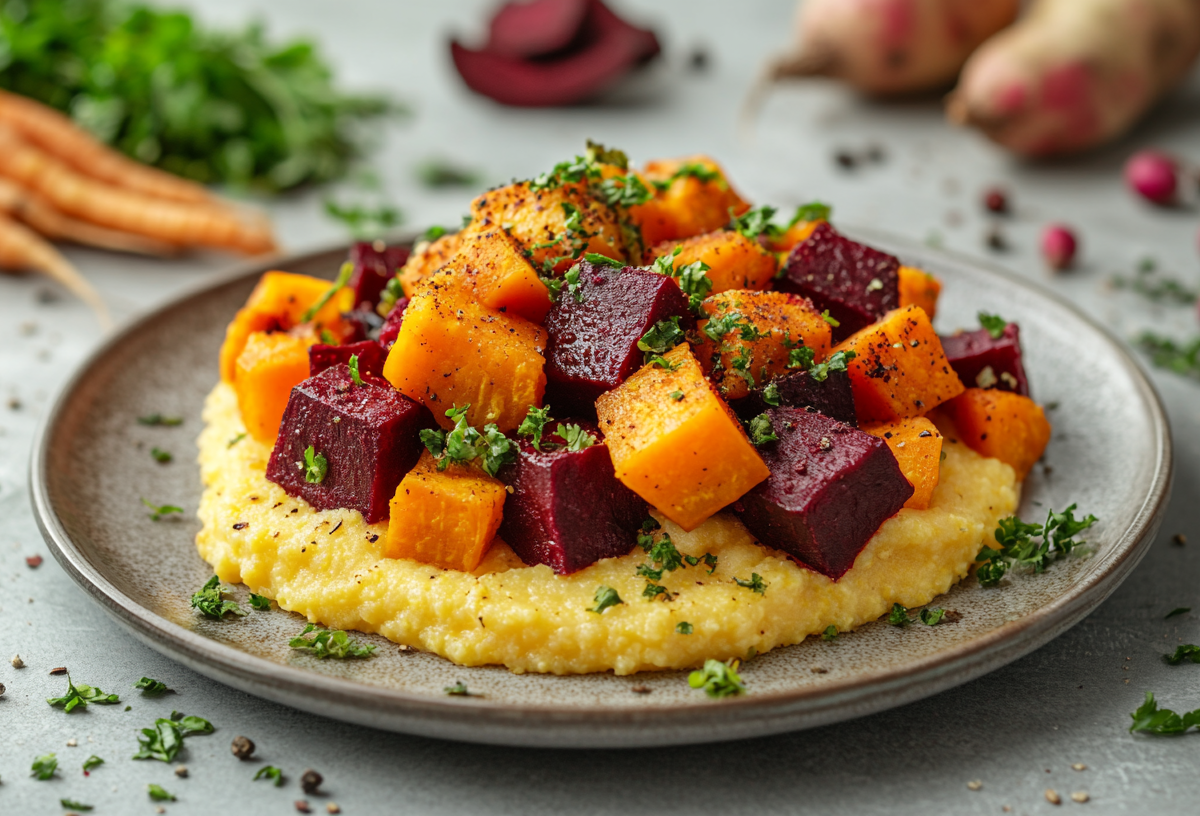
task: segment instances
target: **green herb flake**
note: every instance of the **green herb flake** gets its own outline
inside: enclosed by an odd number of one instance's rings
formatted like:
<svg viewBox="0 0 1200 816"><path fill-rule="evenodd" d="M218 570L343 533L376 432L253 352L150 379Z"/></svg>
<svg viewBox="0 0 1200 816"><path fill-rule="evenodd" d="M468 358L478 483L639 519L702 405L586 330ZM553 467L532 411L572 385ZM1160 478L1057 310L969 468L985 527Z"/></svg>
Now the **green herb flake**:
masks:
<svg viewBox="0 0 1200 816"><path fill-rule="evenodd" d="M778 384L774 382L770 382L762 391L761 396L764 403L773 407L777 407L781 405L782 398L778 388Z"/></svg>
<svg viewBox="0 0 1200 816"><path fill-rule="evenodd" d="M922 623L928 626L935 626L941 623L947 612L941 608L927 608L920 611L919 616Z"/></svg>
<svg viewBox="0 0 1200 816"><path fill-rule="evenodd" d="M450 696L459 696L463 697L478 696L470 692L466 684L461 681L457 681L454 685L450 686L444 687L444 693Z"/></svg>
<svg viewBox="0 0 1200 816"><path fill-rule="evenodd" d="M771 222L777 211L774 207L766 206L752 208L740 216L734 217L727 228L738 232L751 241L756 241L764 234L769 238L776 238L782 235L784 230Z"/></svg>
<svg viewBox="0 0 1200 816"><path fill-rule="evenodd" d="M58 761L54 752L35 758L31 766L31 775L40 781L46 781L51 779L55 775L58 765Z"/></svg>
<svg viewBox="0 0 1200 816"><path fill-rule="evenodd" d="M300 323L310 323L323 308L335 295L339 291L348 284L354 269L354 264L348 261L343 263L335 280L316 302L311 305L302 315Z"/></svg>
<svg viewBox="0 0 1200 816"><path fill-rule="evenodd" d="M642 337L638 342L638 348L645 353L647 362L656 355L662 355L686 340L684 333L679 324L680 317L676 315L667 319L656 322Z"/></svg>
<svg viewBox="0 0 1200 816"><path fill-rule="evenodd" d="M685 621L681 621L675 625L675 633L682 635L691 635L694 631L694 626L689 622Z"/></svg>
<svg viewBox="0 0 1200 816"><path fill-rule="evenodd" d="M477 186L480 182L480 174L476 171L464 168L442 159L436 158L431 158L420 163L415 169L415 176L419 183L428 188L435 189L440 189L452 187L470 187Z"/></svg>
<svg viewBox="0 0 1200 816"><path fill-rule="evenodd" d="M577 424L570 424L566 425L559 423L555 432L558 436L566 441L566 449L570 452L579 452L593 446L597 441L595 436Z"/></svg>
<svg viewBox="0 0 1200 816"><path fill-rule="evenodd" d="M96 755L91 755L82 763L82 769L85 775L89 774L93 770L103 764L104 764L105 760Z"/></svg>
<svg viewBox="0 0 1200 816"><path fill-rule="evenodd" d="M655 366L670 372L678 370L682 364L673 362L660 355L653 355L648 359L647 364Z"/></svg>
<svg viewBox="0 0 1200 816"><path fill-rule="evenodd" d="M894 603L888 617L888 623L894 626L902 627L907 625L910 621L907 609L902 605L898 603Z"/></svg>
<svg viewBox="0 0 1200 816"><path fill-rule="evenodd" d="M709 568L708 573L710 576L714 572L718 562L718 556L714 555L710 553L706 553L703 557L698 557L687 555L683 556L683 560L690 566L697 566L702 560Z"/></svg>
<svg viewBox="0 0 1200 816"><path fill-rule="evenodd" d="M133 685L135 689L141 689L144 695L149 696L153 696L160 695L167 692L172 691L166 684L158 680L146 677L143 677Z"/></svg>
<svg viewBox="0 0 1200 816"><path fill-rule="evenodd" d="M1191 611L1191 607L1180 607L1174 609L1165 615L1163 620L1170 619L1177 616L1185 614Z"/></svg>
<svg viewBox="0 0 1200 816"><path fill-rule="evenodd" d="M252 781L257 781L264 778L273 781L275 786L280 788L284 783L284 778L282 770L274 766L268 765L259 769L255 774Z"/></svg>
<svg viewBox="0 0 1200 816"><path fill-rule="evenodd" d="M980 324L988 333L994 339L1001 339L1009 322L1000 316L980 311L978 317Z"/></svg>
<svg viewBox="0 0 1200 816"><path fill-rule="evenodd" d="M689 686L694 689L702 689L709 698L719 699L744 693L746 687L737 671L740 662L735 659L725 662L712 659L707 659L702 669L690 673L688 680Z"/></svg>
<svg viewBox="0 0 1200 816"><path fill-rule="evenodd" d="M309 623L299 635L289 640L289 646L293 649L309 653L320 659L358 659L372 657L376 649L375 645L363 644L351 638L345 631L320 629L315 624ZM312 639L304 637L313 632L317 632Z"/></svg>
<svg viewBox="0 0 1200 816"><path fill-rule="evenodd" d="M656 584L652 582L648 582L645 587L642 594L647 600L652 601L660 597L665 601L671 600L673 596L664 586Z"/></svg>
<svg viewBox="0 0 1200 816"><path fill-rule="evenodd" d="M589 162L613 165L619 169L628 170L628 156L624 151L614 148L609 148L588 138L586 144L586 157Z"/></svg>
<svg viewBox="0 0 1200 816"><path fill-rule="evenodd" d="M658 521L651 517L645 520L642 524L637 539L638 546L645 552L649 552L654 545L655 541L654 533L662 527Z"/></svg>
<svg viewBox="0 0 1200 816"><path fill-rule="evenodd" d="M72 811L90 811L94 809L93 805L87 804L64 798L59 800L62 808Z"/></svg>
<svg viewBox="0 0 1200 816"><path fill-rule="evenodd" d="M825 309L821 314L822 319L831 326L835 328L840 327L840 321L831 316L828 309Z"/></svg>
<svg viewBox="0 0 1200 816"><path fill-rule="evenodd" d="M271 600L264 596L253 593L249 593L249 603L252 608L257 611L269 611L271 608Z"/></svg>
<svg viewBox="0 0 1200 816"><path fill-rule="evenodd" d="M230 449L241 441L247 436L247 432L242 432L231 438L227 443L227 449Z"/></svg>
<svg viewBox="0 0 1200 816"><path fill-rule="evenodd" d="M1131 715L1133 722L1129 729L1131 733L1136 732L1160 735L1176 735L1184 733L1194 726L1200 726L1200 709L1185 713L1181 715L1169 709L1159 709L1152 692L1146 692L1144 703Z"/></svg>
<svg viewBox="0 0 1200 816"><path fill-rule="evenodd" d="M674 401L678 402L683 400L685 396L684 392L680 390L676 390L669 393L668 397Z"/></svg>
<svg viewBox="0 0 1200 816"><path fill-rule="evenodd" d="M847 371L849 361L855 358L856 352L848 350L846 351L837 351L824 361L820 363L812 364L809 369L810 376L817 382L822 382L826 381L830 372Z"/></svg>
<svg viewBox="0 0 1200 816"><path fill-rule="evenodd" d="M158 521L167 516L173 514L183 514L183 508L176 506L167 504L161 505L155 505L151 503L144 498L140 498L142 503L151 510L149 518L153 521Z"/></svg>
<svg viewBox="0 0 1200 816"><path fill-rule="evenodd" d="M350 356L348 363L349 372L353 383L358 386L362 386L363 382L360 375L359 366L359 356L356 354Z"/></svg>
<svg viewBox="0 0 1200 816"><path fill-rule="evenodd" d="M839 631L836 625L831 624L823 631L821 637L823 641L834 641L839 635Z"/></svg>
<svg viewBox="0 0 1200 816"><path fill-rule="evenodd" d="M144 416L138 417L137 422L142 425L149 426L180 426L183 422L183 417L178 417L166 416L160 413L154 413Z"/></svg>
<svg viewBox="0 0 1200 816"><path fill-rule="evenodd" d="M176 801L176 797L159 785L151 782L147 787L150 799L154 801Z"/></svg>
<svg viewBox="0 0 1200 816"><path fill-rule="evenodd" d="M1136 340L1137 346L1149 355L1154 366L1194 380L1200 380L1200 336L1183 344L1150 332L1144 332Z"/></svg>
<svg viewBox="0 0 1200 816"><path fill-rule="evenodd" d="M1079 521L1074 518L1076 504L1072 504L1059 514L1050 509L1044 525L1026 523L1014 516L1000 520L994 535L999 549L984 546L975 560L980 563L976 573L981 585L985 587L996 586L1012 566L1021 566L1039 574L1056 559L1069 555L1081 543L1074 540L1075 536L1092 526L1097 520L1095 516L1089 515Z"/></svg>
<svg viewBox="0 0 1200 816"><path fill-rule="evenodd" d="M62 707L67 714L78 708L83 708L90 704L115 704L119 702L119 694L107 694L97 687L90 686L82 683L75 684L68 673L68 689L66 694L61 697L46 698L47 703L53 707Z"/></svg>
<svg viewBox="0 0 1200 816"><path fill-rule="evenodd" d="M610 257L599 253L584 253L583 259L595 265L621 269L627 266L625 262Z"/></svg>
<svg viewBox="0 0 1200 816"><path fill-rule="evenodd" d="M153 447L150 452L153 459L160 464L165 464L170 463L173 459L173 455L169 452L161 449L157 447Z"/></svg>
<svg viewBox="0 0 1200 816"><path fill-rule="evenodd" d="M317 484L323 483L328 471L328 459L322 454L316 452L314 446L310 445L304 451L304 461L305 469L304 474L306 483Z"/></svg>
<svg viewBox="0 0 1200 816"><path fill-rule="evenodd" d="M653 186L660 191L666 191L677 180L689 178L694 178L703 183L716 182L724 188L725 184L724 180L720 173L699 163L693 162L684 164L670 175L667 179L652 181Z"/></svg>
<svg viewBox="0 0 1200 816"><path fill-rule="evenodd" d="M740 587L750 589L757 594L764 595L768 585L758 573L752 573L751 577L749 581L734 577L734 582Z"/></svg>
<svg viewBox="0 0 1200 816"><path fill-rule="evenodd" d="M1179 665L1187 660L1200 665L1200 646L1192 644L1185 644L1177 647L1173 654L1166 654L1163 656L1166 662L1170 665Z"/></svg>
<svg viewBox="0 0 1200 816"><path fill-rule="evenodd" d="M538 407L530 405L525 416L517 430L518 435L530 438L532 444L535 450L542 451L541 443L546 424L550 421L550 406Z"/></svg>
<svg viewBox="0 0 1200 816"><path fill-rule="evenodd" d="M832 208L828 205L818 201L814 201L798 207L792 218L787 226L789 228L801 222L828 221L831 216L831 212Z"/></svg>
<svg viewBox="0 0 1200 816"><path fill-rule="evenodd" d="M191 597L191 607L210 619L220 620L227 614L242 616L247 614L236 602L222 599L225 590L221 585L218 577L214 575Z"/></svg>
<svg viewBox="0 0 1200 816"><path fill-rule="evenodd" d="M603 613L606 609L624 603L615 589L605 586L599 586L594 595L594 606L587 610L599 614Z"/></svg>
<svg viewBox="0 0 1200 816"><path fill-rule="evenodd" d="M748 432L751 442L756 446L760 446L770 442L777 441L778 437L775 433L769 417L765 412L754 417L748 424Z"/></svg>

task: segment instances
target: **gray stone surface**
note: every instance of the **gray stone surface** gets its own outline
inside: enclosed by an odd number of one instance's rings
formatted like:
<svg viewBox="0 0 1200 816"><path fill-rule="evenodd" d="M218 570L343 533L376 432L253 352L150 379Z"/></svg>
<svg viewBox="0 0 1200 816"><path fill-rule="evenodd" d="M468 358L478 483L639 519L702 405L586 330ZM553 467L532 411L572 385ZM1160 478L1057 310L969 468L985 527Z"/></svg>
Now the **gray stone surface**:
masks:
<svg viewBox="0 0 1200 816"><path fill-rule="evenodd" d="M1176 710L1200 707L1200 667L1166 667L1159 655L1178 642L1200 641L1200 515L1193 498L1200 472L1200 412L1195 384L1154 371L1173 421L1178 466L1174 499L1158 541L1134 575L1093 616L1037 653L964 687L867 719L765 740L654 751L600 752L531 751L464 745L369 731L266 703L215 684L145 649L99 612L50 560L31 570L23 558L46 552L29 511L25 482L30 434L57 385L101 338L84 307L65 299L43 303L50 287L33 278L0 278L0 587L0 680L8 689L0 701L0 814L58 814L60 797L92 803L97 814L153 813L144 785L155 781L178 795L168 813L292 813L301 771L312 766L325 774L328 796L311 798L318 813L332 800L347 814L406 813L1004 813L1053 812L1043 793L1089 793L1088 813L1195 813L1200 736L1148 739L1127 734L1128 716L1148 689ZM388 127L373 166L412 224L453 223L466 208L466 192L425 192L413 179L414 164L438 155L482 169L490 182L530 175L577 151L586 136L619 144L637 158L705 151L723 162L740 189L757 201L789 205L815 197L834 202L839 221L941 239L947 247L985 256L981 189L998 182L1010 189L1017 214L1001 222L1012 248L998 260L1022 274L1047 281L1128 338L1144 327L1188 338L1196 331L1195 312L1112 291L1107 280L1148 255L1192 286L1199 280L1195 211L1152 211L1124 192L1120 164L1135 147L1154 144L1200 159L1200 75L1158 109L1128 140L1078 160L1039 166L1017 163L974 135L944 126L936 99L871 105L822 82L782 88L769 99L752 141L737 135L737 107L761 59L786 42L789 3L621 3L663 32L667 58L648 75L604 103L554 111L507 111L468 94L451 70L443 39L449 31L477 34L478 3L319 2L315 0L210 0L197 5L207 20L238 23L257 13L278 33L317 35L349 85L385 88L411 103L415 116ZM125 319L218 272L229 259L207 255L168 264L72 250L70 254ZM174 708L208 717L220 731L188 741L185 780L160 763L134 763L136 731ZM320 213L320 194L309 193L270 203L288 249L305 249L339 237L339 228ZM1051 279L1036 257L1037 229L1052 218L1073 223L1083 237L1083 261L1076 270ZM123 704L64 716L43 702L66 686L47 671L69 665L78 679L123 694ZM835 149L883 145L887 161L847 174L830 160ZM144 701L129 686L145 674L180 690L174 697ZM27 776L35 755L57 752L61 778L38 783ZM256 740L261 763L238 763L227 749L236 733ZM288 781L282 789L249 779L262 763L284 768ZM688 73L685 54L702 43L713 57L708 73ZM108 761L85 779L79 766L93 752ZM1188 606L1199 612L1163 620L1170 609ZM20 652L28 667L10 668L11 654ZM1183 548L1170 543L1177 532L1192 538Z"/></svg>

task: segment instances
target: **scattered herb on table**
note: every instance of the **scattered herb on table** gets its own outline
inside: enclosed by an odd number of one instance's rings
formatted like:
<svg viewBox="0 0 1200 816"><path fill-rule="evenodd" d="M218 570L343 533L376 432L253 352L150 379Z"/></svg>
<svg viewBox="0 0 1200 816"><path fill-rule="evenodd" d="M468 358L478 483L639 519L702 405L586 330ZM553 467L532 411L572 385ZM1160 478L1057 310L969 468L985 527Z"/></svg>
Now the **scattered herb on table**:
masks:
<svg viewBox="0 0 1200 816"><path fill-rule="evenodd" d="M66 810L81 811L90 811L94 809L93 805L87 804L64 798L65 799L60 799L60 806Z"/></svg>
<svg viewBox="0 0 1200 816"><path fill-rule="evenodd" d="M1174 609L1165 615L1163 620L1170 619L1177 616L1185 614L1191 611L1191 608L1187 607L1180 607Z"/></svg>
<svg viewBox="0 0 1200 816"><path fill-rule="evenodd" d="M47 698L47 703L54 707L62 706L65 712L69 713L78 707L86 707L89 703L96 704L114 704L119 702L119 694L106 694L98 688L84 684L75 684L68 673L68 691L63 697Z"/></svg>
<svg viewBox="0 0 1200 816"><path fill-rule="evenodd" d="M144 695L154 696L163 694L172 690L164 683L158 680L146 677L143 677L133 685L135 689L141 689Z"/></svg>
<svg viewBox="0 0 1200 816"><path fill-rule="evenodd" d="M211 734L215 729L208 721L196 716L174 716L178 713L173 711L171 719L165 718L157 718L152 728L143 728L138 738L139 750L132 759L153 759L168 763L174 761L183 746L183 741L186 737Z"/></svg>
<svg viewBox="0 0 1200 816"><path fill-rule="evenodd" d="M1074 536L1091 527L1097 520L1093 514L1077 521L1074 517L1076 505L1072 504L1059 514L1050 509L1044 525L1026 523L1014 516L1000 520L995 536L999 549L984 546L975 560L981 564L976 572L981 585L987 587L996 586L1012 566L1023 566L1039 574L1056 559L1069 555L1081 543L1074 540Z"/></svg>
<svg viewBox="0 0 1200 816"><path fill-rule="evenodd" d="M910 621L907 609L902 605L898 603L894 603L888 617L888 623L894 626L906 626Z"/></svg>
<svg viewBox="0 0 1200 816"><path fill-rule="evenodd" d="M154 521L158 521L167 516L174 514L182 514L184 510L180 507L168 504L160 505L155 505L141 497L141 502L151 510L150 519Z"/></svg>
<svg viewBox="0 0 1200 816"><path fill-rule="evenodd" d="M100 765L105 763L103 759L95 755L91 755L83 762L82 769L85 774L88 774Z"/></svg>
<svg viewBox="0 0 1200 816"><path fill-rule="evenodd" d="M249 595L249 603L252 608L258 611L269 611L271 608L271 600L264 596L251 593Z"/></svg>
<svg viewBox="0 0 1200 816"><path fill-rule="evenodd" d="M283 786L284 779L282 770L274 766L268 765L259 769L255 774L252 781L257 781L260 779L265 778L269 780L273 780L275 787Z"/></svg>
<svg viewBox="0 0 1200 816"><path fill-rule="evenodd" d="M1177 280L1163 277L1158 274L1156 261L1152 258L1143 258L1138 264L1135 277L1131 279L1122 275L1115 275L1109 280L1114 288L1130 290L1153 301L1171 301L1183 305L1191 305L1196 303L1198 295L1196 290Z"/></svg>
<svg viewBox="0 0 1200 816"><path fill-rule="evenodd" d="M1185 732L1194 726L1200 726L1200 709L1179 714L1169 709L1160 709L1152 692L1146 692L1144 703L1131 715L1133 722L1128 731L1164 735L1177 735Z"/></svg>
<svg viewBox="0 0 1200 816"><path fill-rule="evenodd" d="M1192 379L1200 380L1200 336L1182 345L1169 338L1149 332L1144 332L1136 340L1136 345L1150 356L1153 365Z"/></svg>
<svg viewBox="0 0 1200 816"><path fill-rule="evenodd" d="M160 413L154 413L144 416L138 417L138 423L147 426L177 426L181 425L183 421L182 417L177 417L165 416Z"/></svg>
<svg viewBox="0 0 1200 816"><path fill-rule="evenodd" d="M433 158L420 163L415 169L415 174L418 181L425 186L431 188L460 187L471 187L480 184L480 174L475 171L461 167L442 159Z"/></svg>
<svg viewBox="0 0 1200 816"><path fill-rule="evenodd" d="M213 575L191 599L191 607L197 610L210 619L219 620L229 613L240 616L248 614L236 602L223 599L223 594L226 590L221 585L218 577Z"/></svg>
<svg viewBox="0 0 1200 816"><path fill-rule="evenodd" d="M1185 644L1177 647L1173 654L1166 654L1163 656L1166 662L1170 665L1178 665L1188 659L1193 663L1200 664L1200 646L1192 644Z"/></svg>
<svg viewBox="0 0 1200 816"><path fill-rule="evenodd" d="M444 688L445 695L454 696L462 696L466 697L471 696L477 696L469 691L467 685L461 681L457 681L453 686L448 686Z"/></svg>
<svg viewBox="0 0 1200 816"><path fill-rule="evenodd" d="M151 782L147 787L149 796L154 801L176 801L176 797L159 785Z"/></svg>
<svg viewBox="0 0 1200 816"><path fill-rule="evenodd" d="M718 699L739 694L745 691L745 686L737 670L740 662L735 659L725 662L712 659L707 659L702 669L691 672L688 679L689 686L695 689L703 689L708 697Z"/></svg>
<svg viewBox="0 0 1200 816"><path fill-rule="evenodd" d="M58 761L54 752L35 758L31 766L31 775L40 781L46 781L51 779L57 771Z"/></svg>
<svg viewBox="0 0 1200 816"><path fill-rule="evenodd" d="M326 215L344 224L353 237L358 240L369 240L379 238L403 222L403 213L392 204L383 203L373 206L360 203L343 205L331 199L326 199L323 204Z"/></svg>
<svg viewBox="0 0 1200 816"><path fill-rule="evenodd" d="M690 622L682 621L676 624L675 631L677 634L684 635L691 635L694 631L694 627Z"/></svg>
<svg viewBox="0 0 1200 816"><path fill-rule="evenodd" d="M606 609L624 603L615 589L605 586L599 586L594 595L594 606L587 610L599 614L603 613Z"/></svg>
<svg viewBox="0 0 1200 816"><path fill-rule="evenodd" d="M927 608L920 611L919 618L923 624L930 626L935 626L941 623L947 613L943 608Z"/></svg>
<svg viewBox="0 0 1200 816"><path fill-rule="evenodd" d="M164 464L170 463L173 459L173 455L169 452L161 449L157 447L153 447L151 451L151 455L157 463Z"/></svg>
<svg viewBox="0 0 1200 816"><path fill-rule="evenodd" d="M839 631L836 625L831 624L823 631L821 636L823 641L834 641L839 635Z"/></svg>
<svg viewBox="0 0 1200 816"><path fill-rule="evenodd" d="M751 589L754 593L765 595L765 591L768 585L758 573L752 573L750 580L748 581L736 577L732 580L740 587Z"/></svg>
<svg viewBox="0 0 1200 816"><path fill-rule="evenodd" d="M299 635L289 640L289 647L309 653L320 659L334 658L339 659L367 658L373 656L376 649L375 645L363 644L352 638L344 631L320 629L310 622ZM314 638L309 639L304 636L315 632Z"/></svg>

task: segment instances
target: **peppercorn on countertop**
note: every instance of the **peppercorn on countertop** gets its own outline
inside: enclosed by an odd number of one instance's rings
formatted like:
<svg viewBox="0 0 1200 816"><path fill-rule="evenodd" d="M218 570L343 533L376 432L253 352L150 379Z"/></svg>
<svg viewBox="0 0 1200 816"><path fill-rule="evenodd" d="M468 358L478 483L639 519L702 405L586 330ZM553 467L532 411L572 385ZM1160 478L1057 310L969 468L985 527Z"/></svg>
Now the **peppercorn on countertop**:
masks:
<svg viewBox="0 0 1200 816"><path fill-rule="evenodd" d="M1200 486L1200 386L1161 370L1151 371L1171 414L1178 460L1174 498L1158 538L1135 573L1088 619L1033 654L974 682L906 707L815 730L739 743L638 751L541 751L458 744L365 730L259 700L205 679L138 643L97 609L50 558L30 512L26 480L31 433L59 384L102 337L86 309L35 277L0 277L0 574L6 591L0 595L0 713L7 735L0 747L0 814L60 814L60 798L91 803L95 814L154 813L145 786L158 783L179 798L162 804L168 813L291 813L300 798L321 814L334 802L344 814L559 813L782 813L882 814L1049 813L1048 788L1072 808L1071 792L1087 791L1086 813L1188 813L1194 808L1197 740L1135 737L1125 731L1146 690L1177 711L1200 707L1196 665L1166 666L1160 654L1200 640L1200 511L1192 497ZM313 33L351 87L382 87L411 104L415 116L388 126L383 148L370 163L413 227L457 223L470 189L426 190L415 180L414 165L436 156L480 170L489 185L540 172L591 136L643 157L696 151L714 155L752 199L787 207L816 197L834 204L839 224L875 226L997 261L1066 295L1126 338L1148 328L1179 338L1197 334L1195 311L1112 289L1107 282L1152 254L1161 269L1192 284L1200 276L1194 211L1152 211L1125 192L1119 170L1128 153L1152 145L1200 160L1200 74L1124 143L1061 165L1019 165L975 134L946 127L938 100L871 105L830 84L787 85L774 91L750 140L736 132L736 113L764 55L785 45L792 9L783 0L745 4L626 1L618 6L630 20L655 26L664 39L665 59L609 103L529 112L502 108L467 91L450 66L445 38L475 36L487 3L419 4L359 0L349 13L320 2L210 0L194 6L213 22L240 23L260 13L274 34ZM123 320L221 272L231 259L213 255L163 262L67 249ZM187 739L185 779L163 762L132 762L138 730L174 709L212 721L216 734ZM321 213L324 190L268 203L284 246L301 251L342 237L341 227ZM1073 224L1083 241L1079 268L1052 278L1037 256L1037 233L1051 219ZM65 692L65 678L47 676L57 666L68 666L75 680L121 694L121 704L65 714L44 701ZM985 216L982 191L996 183L1008 189L1015 213L1006 219ZM197 428L180 428L169 467L193 467ZM45 783L29 777L30 763L50 751L58 754L59 776ZM179 693L152 700L131 687L143 675L165 682ZM864 155L882 147L883 161L864 160L848 171L833 159L840 150ZM310 767L325 776L321 797L303 794L299 778ZM256 742L255 759L240 763L229 750L237 734ZM707 71L689 70L689 52L702 44L709 54ZM283 769L284 786L251 777L267 764ZM996 226L1010 249L996 254L986 243ZM93 753L107 760L85 779L80 766ZM1163 620L1179 606L1199 610ZM338 193L353 201L357 189L349 184ZM18 652L26 668L9 665Z"/></svg>

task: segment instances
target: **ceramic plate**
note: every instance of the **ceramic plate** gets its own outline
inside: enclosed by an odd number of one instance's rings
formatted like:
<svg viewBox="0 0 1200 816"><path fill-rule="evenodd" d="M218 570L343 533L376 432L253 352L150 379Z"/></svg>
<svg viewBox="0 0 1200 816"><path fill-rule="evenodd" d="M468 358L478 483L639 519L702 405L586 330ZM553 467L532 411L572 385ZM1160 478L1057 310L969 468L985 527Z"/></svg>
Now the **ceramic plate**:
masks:
<svg viewBox="0 0 1200 816"><path fill-rule="evenodd" d="M715 702L688 687L685 672L574 676L515 675L502 668L462 668L431 654L401 651L380 637L362 636L380 645L378 657L364 661L319 661L286 646L303 625L301 617L280 611L224 621L202 620L189 607L190 596L212 573L193 547L201 485L194 457L203 399L218 379L217 354L225 326L267 267L331 278L346 255L345 247L257 264L166 305L126 328L96 352L64 387L38 434L31 469L32 495L41 529L61 565L107 611L148 645L210 677L262 697L351 722L404 732L469 741L544 747L654 746L750 737L821 725L897 706L961 684L1027 654L1082 619L1118 586L1150 546L1168 500L1172 472L1170 434L1161 403L1142 371L1113 337L1062 299L1002 270L891 237L859 231L868 241L940 276L945 283L937 323L943 332L974 325L981 307L1020 322L1032 392L1050 411L1055 433L1043 462L1025 484L1021 514L1031 520L1073 502L1102 519L1091 533L1092 554L1056 563L1043 575L1016 575L998 589L983 589L971 578L937 602L963 616L957 624L899 629L878 621L829 643L814 639L758 657L742 666L748 694ZM184 516L153 523L140 498L183 506ZM182 428L145 427L135 418L155 412L184 417ZM461 680L482 697L447 697L443 689ZM148 453L156 445L175 451L176 462L159 466Z"/></svg>

